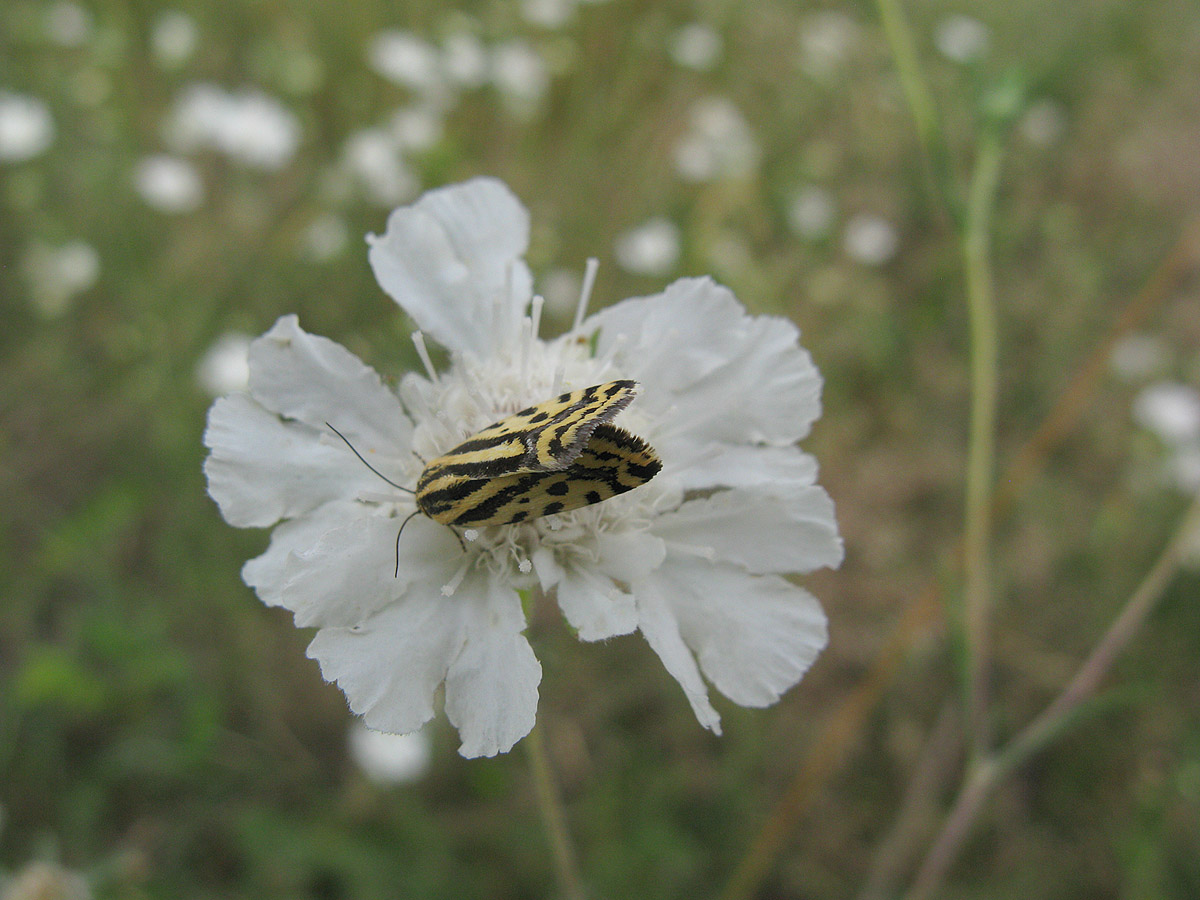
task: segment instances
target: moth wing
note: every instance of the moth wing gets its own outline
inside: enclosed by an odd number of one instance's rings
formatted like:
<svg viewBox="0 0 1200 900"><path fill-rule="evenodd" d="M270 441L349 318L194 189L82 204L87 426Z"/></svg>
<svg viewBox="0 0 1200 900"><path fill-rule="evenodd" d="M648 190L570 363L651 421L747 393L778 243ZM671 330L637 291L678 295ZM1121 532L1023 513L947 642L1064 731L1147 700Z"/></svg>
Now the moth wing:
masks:
<svg viewBox="0 0 1200 900"><path fill-rule="evenodd" d="M642 439L616 426L602 422L592 429L590 439L567 468L559 470L515 473L490 479L460 482L453 493L429 498L438 502L435 518L447 524L466 527L517 523L597 503L645 484L661 470L661 462L654 450Z"/></svg>
<svg viewBox="0 0 1200 900"><path fill-rule="evenodd" d="M483 429L429 464L420 481L428 483L438 476L483 480L514 474L560 471L570 466L580 454L597 427L613 418L634 399L639 386L634 380L620 380L597 385L564 394L516 413Z"/></svg>

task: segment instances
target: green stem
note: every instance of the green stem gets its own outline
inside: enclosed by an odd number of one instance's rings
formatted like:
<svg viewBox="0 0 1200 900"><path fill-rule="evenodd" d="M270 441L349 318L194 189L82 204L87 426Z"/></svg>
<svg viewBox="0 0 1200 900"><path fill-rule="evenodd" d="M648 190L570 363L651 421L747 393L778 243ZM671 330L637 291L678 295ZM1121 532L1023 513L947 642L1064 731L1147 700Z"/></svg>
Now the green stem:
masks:
<svg viewBox="0 0 1200 900"><path fill-rule="evenodd" d="M934 158L938 132L938 127L934 104L921 72L915 47L903 12L897 0L876 0L881 22L895 61L904 94L916 127L918 139L927 162Z"/></svg>
<svg viewBox="0 0 1200 900"><path fill-rule="evenodd" d="M983 136L969 190L962 247L969 321L971 372L971 406L965 494L964 551L963 641L966 654L966 683L968 732L976 759L986 753L987 675L989 655L990 569L991 516L989 500L994 479L996 408L998 384L998 337L990 254L989 233L1002 156L998 135L988 132Z"/></svg>
<svg viewBox="0 0 1200 900"><path fill-rule="evenodd" d="M542 817L561 893L565 900L585 900L586 896L573 846L567 826L563 806L550 768L543 732L537 723L522 743L527 752L537 800Z"/></svg>
<svg viewBox="0 0 1200 900"><path fill-rule="evenodd" d="M1184 516L1167 546L1071 681L1047 708L1003 749L973 765L953 806L920 867L905 900L925 900L937 890L967 837L969 830L995 786L1042 747L1066 731L1073 713L1091 696L1118 656L1136 635L1165 592L1200 527L1200 500L1199 496Z"/></svg>

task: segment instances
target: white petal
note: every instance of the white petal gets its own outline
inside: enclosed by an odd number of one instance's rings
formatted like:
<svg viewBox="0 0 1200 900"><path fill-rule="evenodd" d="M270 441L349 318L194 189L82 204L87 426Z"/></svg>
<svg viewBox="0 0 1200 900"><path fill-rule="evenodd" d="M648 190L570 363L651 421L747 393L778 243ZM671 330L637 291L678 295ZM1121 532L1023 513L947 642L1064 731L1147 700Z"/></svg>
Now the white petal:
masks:
<svg viewBox="0 0 1200 900"><path fill-rule="evenodd" d="M447 583L462 562L462 551L451 530L419 515L411 520L399 537L399 570L396 566L397 536L402 519L371 514L364 506L359 516L323 533L314 545L293 553L287 562L280 603L294 612L297 627L356 624L400 597L410 584Z"/></svg>
<svg viewBox="0 0 1200 900"><path fill-rule="evenodd" d="M250 351L250 388L255 399L266 408L286 418L298 420L320 430L329 422L354 443L357 450L369 459L374 451L393 457L405 453L411 442L412 426L395 394L385 387L376 372L339 344L326 338L304 332L293 314L280 318L266 334L253 342Z"/></svg>
<svg viewBox="0 0 1200 900"><path fill-rule="evenodd" d="M218 399L210 409L204 443L212 451L205 464L209 492L230 524L241 527L265 527L283 518L295 518L331 500L354 497L361 491L377 487L376 477L353 459L348 449L322 441L319 433L308 426L293 422L284 422L243 393Z"/></svg>
<svg viewBox="0 0 1200 900"><path fill-rule="evenodd" d="M534 552L532 561L544 591L555 587L558 605L582 641L596 641L630 633L638 627L634 597L623 587L656 568L664 559L666 551L663 541L641 530L619 532L601 532L595 535L592 547L596 556L576 557L570 554L560 561L552 548L544 546Z"/></svg>
<svg viewBox="0 0 1200 900"><path fill-rule="evenodd" d="M363 516L363 507L359 502L338 500L328 503L306 515L280 523L272 531L269 546L263 554L245 563L241 573L244 582L253 589L261 600L269 606L285 606L282 592L289 555L315 546L323 534Z"/></svg>
<svg viewBox="0 0 1200 900"><path fill-rule="evenodd" d="M442 595L436 582L410 586L402 600L387 607L356 627L323 627L308 647L308 656L319 661L324 679L336 682L346 695L352 711L363 716L367 727L390 733L407 733L417 730L434 716L433 697L464 640L463 607Z"/></svg>
<svg viewBox="0 0 1200 900"><path fill-rule="evenodd" d="M822 567L835 567L841 562L843 551L834 516L833 503L821 487L809 486L768 494L760 491L730 490L686 502L677 509L659 517L652 526L655 534L673 544L676 553L692 554L711 561L733 563L755 573L807 572Z"/></svg>
<svg viewBox="0 0 1200 900"><path fill-rule="evenodd" d="M458 752L465 757L491 756L507 751L531 730L535 721L541 667L522 632L526 624L518 595L509 587L477 571L463 583L448 602L469 605L472 611L465 617L466 642L447 673L445 707L447 717L458 728L462 742Z"/></svg>
<svg viewBox="0 0 1200 900"><path fill-rule="evenodd" d="M604 640L619 635L632 633L636 628L638 620L633 596L616 585L612 579L601 573L585 567L565 569L556 589L557 603L570 624L576 630L580 639L586 641Z"/></svg>
<svg viewBox="0 0 1200 900"><path fill-rule="evenodd" d="M656 446L677 434L701 442L789 444L805 436L820 412L820 377L807 352L798 346L799 331L788 319L748 315L730 291L707 278L678 280L659 295L622 301L590 318L586 327L599 329L598 356L613 351L621 369L643 383L645 389L638 401L642 412L656 423L651 438Z"/></svg>
<svg viewBox="0 0 1200 900"><path fill-rule="evenodd" d="M395 210L389 217L385 234L369 236L369 261L382 288L404 308L422 330L452 351L487 356L489 349L513 334L530 294L532 278L522 258L527 249L530 229L528 213L504 183L494 178L477 178L467 182L427 192L415 204Z"/></svg>
<svg viewBox="0 0 1200 900"><path fill-rule="evenodd" d="M653 575L667 599L684 640L695 653L705 676L725 695L742 706L761 707L775 702L783 692L800 680L827 642L827 619L818 602L807 592L778 577L748 575L727 566L708 565L689 557L671 558Z"/></svg>
<svg viewBox="0 0 1200 900"><path fill-rule="evenodd" d="M720 717L709 701L707 689L691 651L684 642L676 616L663 591L663 582L652 574L634 586L639 616L639 627L650 646L660 658L668 672L679 682L700 724L717 734L721 734Z"/></svg>
<svg viewBox="0 0 1200 900"><path fill-rule="evenodd" d="M750 488L809 485L815 483L818 470L816 459L795 446L777 447L727 444L718 442L701 443L677 436L664 442L655 441L657 451L671 459L672 473L686 490L721 486Z"/></svg>

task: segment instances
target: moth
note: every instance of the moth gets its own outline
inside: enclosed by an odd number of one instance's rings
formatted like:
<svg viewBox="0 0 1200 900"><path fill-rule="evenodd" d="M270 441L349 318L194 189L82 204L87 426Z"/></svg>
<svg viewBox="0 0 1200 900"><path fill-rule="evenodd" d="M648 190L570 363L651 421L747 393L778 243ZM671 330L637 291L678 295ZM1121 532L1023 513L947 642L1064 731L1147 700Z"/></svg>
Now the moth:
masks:
<svg viewBox="0 0 1200 900"><path fill-rule="evenodd" d="M658 474L663 466L655 451L641 438L610 423L612 419L634 399L640 386L633 380L617 380L566 393L495 422L426 464L414 490L388 482L415 495L417 509L412 515L422 514L443 525L463 527L515 524L601 502L645 484Z"/></svg>

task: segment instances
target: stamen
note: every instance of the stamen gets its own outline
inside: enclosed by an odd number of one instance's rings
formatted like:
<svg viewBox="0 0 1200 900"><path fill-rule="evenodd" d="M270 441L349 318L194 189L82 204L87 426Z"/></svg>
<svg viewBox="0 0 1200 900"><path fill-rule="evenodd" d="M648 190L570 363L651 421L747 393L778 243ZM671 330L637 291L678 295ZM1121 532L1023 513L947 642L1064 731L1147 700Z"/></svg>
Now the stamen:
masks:
<svg viewBox="0 0 1200 900"><path fill-rule="evenodd" d="M468 563L463 563L452 578L441 589L441 594L446 597L452 597L464 579L468 569Z"/></svg>
<svg viewBox="0 0 1200 900"><path fill-rule="evenodd" d="M573 333L579 330L584 320L598 271L599 263L596 258L589 258L586 263L584 276L574 321L571 331Z"/></svg>
<svg viewBox="0 0 1200 900"><path fill-rule="evenodd" d="M432 362L431 357L424 342L423 333L420 331L415 331L412 336L413 343L431 381L436 384L439 380L438 374Z"/></svg>

